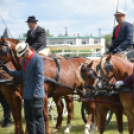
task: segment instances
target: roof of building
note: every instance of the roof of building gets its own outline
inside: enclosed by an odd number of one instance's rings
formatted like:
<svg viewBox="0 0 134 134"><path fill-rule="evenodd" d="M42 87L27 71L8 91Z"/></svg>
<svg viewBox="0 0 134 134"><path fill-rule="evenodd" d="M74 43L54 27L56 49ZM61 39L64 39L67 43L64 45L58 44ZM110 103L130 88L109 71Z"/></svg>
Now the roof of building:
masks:
<svg viewBox="0 0 134 134"><path fill-rule="evenodd" d="M95 37L87 36L73 37L74 36L67 37L63 36L65 37L45 37L48 39L75 39L76 37L76 39L89 38L105 38L103 37ZM22 40L26 40L26 37L22 37L24 38L16 38L14 39Z"/></svg>

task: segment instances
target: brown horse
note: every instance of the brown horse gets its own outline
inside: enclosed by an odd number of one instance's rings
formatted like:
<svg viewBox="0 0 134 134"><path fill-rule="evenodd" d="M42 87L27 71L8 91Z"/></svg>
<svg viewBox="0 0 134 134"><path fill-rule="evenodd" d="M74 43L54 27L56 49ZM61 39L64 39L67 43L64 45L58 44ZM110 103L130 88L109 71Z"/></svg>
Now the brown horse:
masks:
<svg viewBox="0 0 134 134"><path fill-rule="evenodd" d="M83 85L82 83L76 75L76 79L75 77L75 73L74 68L75 66L76 71L80 65L84 63L89 61L88 59L84 58L71 58L70 60L61 58L59 60L61 67L60 75L59 80L60 83L67 85L73 88L75 84L75 78L76 80L76 88L83 89L82 87ZM73 90L72 90L65 88L58 86L60 87L57 87L56 91L53 97L55 102L56 102L58 113L58 120L56 126L56 131L60 128L62 120L62 118L63 106L61 102L61 96L65 96L73 93ZM0 56L0 60L3 61L6 57L6 63L10 61L12 61L13 64L16 69L17 70L21 70L22 58L17 58L15 48L19 41L12 39L8 39L8 40L10 43L10 51L7 56L5 54L1 54ZM55 62L52 58L44 56L43 56L45 63L45 76L50 78L55 79L57 70L57 66ZM54 84L48 83L44 83L45 90L46 96L44 100L45 101L44 112L44 117L46 129L46 133L49 134L50 134L50 130L48 120L48 110L47 112L48 106L47 108L48 101L48 97L52 92ZM69 98L69 102L72 102L70 103L68 103L68 108L71 112L72 108L72 105L69 105L73 102ZM69 116L70 119L67 125L67 129L70 128L70 123L69 123L71 119L71 113ZM1 41L7 44L7 42L3 37ZM1 45L0 48L1 51L3 49L3 45ZM92 119L93 114L91 112L90 118ZM74 66L73 68L72 64L70 63L72 62ZM13 54L15 56L12 56L12 52ZM71 62L69 61L71 60ZM89 110L89 107L88 108ZM94 110L94 107L93 108Z"/></svg>
<svg viewBox="0 0 134 134"><path fill-rule="evenodd" d="M13 85L6 85L2 84L4 85L0 85L0 89L4 95L11 109L14 120L15 126L15 134L24 134L22 125L21 120L21 97L22 91L21 91L19 86ZM11 79L11 78L7 73L0 71L1 77L1 79ZM10 62L7 64L9 68L14 69L14 68L11 62Z"/></svg>
<svg viewBox="0 0 134 134"><path fill-rule="evenodd" d="M96 103L97 109L98 112L99 110L99 117L96 119L98 120L100 116L99 124L99 128L100 134L102 134L104 130L105 126L105 123L108 110L110 110L114 112L116 116L117 121L118 129L120 133L121 134L122 134L123 130L122 116L123 110L122 106L120 105L111 104L110 106L110 104ZM96 78L95 71L94 73L94 69L96 72L96 67L99 65L100 61L101 60L94 60L90 61L87 65L86 63L83 69L84 77L82 78L84 83L83 88L85 85L84 91L85 89L85 93L87 93L92 96L92 89L89 89L88 86L93 86ZM96 100L107 101L115 102L119 102L119 96L109 96L111 97L104 96L103 96L96 97ZM114 84L115 83L115 79L112 78L110 81L111 84ZM89 70L92 69L93 69L93 70Z"/></svg>
<svg viewBox="0 0 134 134"><path fill-rule="evenodd" d="M103 77L101 78L106 78L107 76L107 81L111 79L113 77L117 80L121 80L126 77L131 75L133 71L133 64L129 61L125 59L118 57L112 56L112 54L110 54L107 56L102 57L101 62L100 70L98 72L98 76ZM127 115L128 123L129 133L132 134L133 134L133 130L134 116L134 104L133 93L131 92L120 92L119 95L120 101L124 109L125 114ZM105 86L106 87L106 86L103 82L103 87L102 85L102 81L100 79L96 79L96 87L100 89Z"/></svg>

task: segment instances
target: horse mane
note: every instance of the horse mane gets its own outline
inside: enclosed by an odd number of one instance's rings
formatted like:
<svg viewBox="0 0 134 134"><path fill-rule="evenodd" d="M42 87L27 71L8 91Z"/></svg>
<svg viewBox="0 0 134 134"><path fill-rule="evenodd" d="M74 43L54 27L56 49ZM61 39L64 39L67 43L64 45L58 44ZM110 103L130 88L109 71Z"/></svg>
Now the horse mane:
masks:
<svg viewBox="0 0 134 134"><path fill-rule="evenodd" d="M119 65L119 63L120 63L124 65L124 67L134 66L132 65L134 64L130 61L122 57L116 56L112 56L111 60L113 65L114 65L113 61L114 60L117 60ZM104 63L105 65L106 59L108 57L102 57L101 66L102 69L104 73L106 73L105 69L103 67ZM113 60L112 60L112 59L113 59Z"/></svg>
<svg viewBox="0 0 134 134"><path fill-rule="evenodd" d="M16 39L11 38L7 38L7 40L11 41L13 44L17 44L21 42L20 41ZM4 37L4 39L5 39L5 38Z"/></svg>
<svg viewBox="0 0 134 134"><path fill-rule="evenodd" d="M82 82L84 85L85 81L82 77L81 74L81 69L82 65L79 67L78 68L76 72L78 78L80 82Z"/></svg>

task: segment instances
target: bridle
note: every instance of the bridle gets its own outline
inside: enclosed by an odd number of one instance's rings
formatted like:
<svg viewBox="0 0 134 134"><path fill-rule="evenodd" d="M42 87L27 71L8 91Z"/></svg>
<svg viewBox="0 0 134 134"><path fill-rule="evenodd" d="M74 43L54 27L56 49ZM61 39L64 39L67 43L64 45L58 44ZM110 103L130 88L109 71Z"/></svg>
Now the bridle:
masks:
<svg viewBox="0 0 134 134"><path fill-rule="evenodd" d="M98 79L101 79L102 87L104 90L105 86L108 87L112 87L110 86L114 87L114 85L113 84L109 84L109 79L108 81L109 74L112 69L113 73L113 77L115 73L113 65L110 61L106 60L106 61L105 65L106 64L105 68L104 68L107 74L106 77L102 78L104 77L97 76ZM100 71L101 67L101 60L100 63L97 65L96 70L97 72ZM97 87L97 84L96 85ZM98 86L98 88L99 88L99 87Z"/></svg>
<svg viewBox="0 0 134 134"><path fill-rule="evenodd" d="M88 74L88 78L89 78L93 79L93 83L94 83L94 77L97 76L95 70L92 68L85 68L85 65L89 63L84 63L82 66L81 70L81 74L83 79L85 78L85 74L84 76L85 71L89 71L87 72L91 71L93 72L90 72L89 76ZM83 88L89 88L93 90L94 90L94 87L92 86L84 85Z"/></svg>
<svg viewBox="0 0 134 134"><path fill-rule="evenodd" d="M2 50L0 50L0 54L1 53L6 56L5 57L1 62L0 60L0 65L6 64L5 63L8 55L10 52L13 59L13 52L10 46L9 45L9 44L4 43L0 41L0 46L3 46Z"/></svg>

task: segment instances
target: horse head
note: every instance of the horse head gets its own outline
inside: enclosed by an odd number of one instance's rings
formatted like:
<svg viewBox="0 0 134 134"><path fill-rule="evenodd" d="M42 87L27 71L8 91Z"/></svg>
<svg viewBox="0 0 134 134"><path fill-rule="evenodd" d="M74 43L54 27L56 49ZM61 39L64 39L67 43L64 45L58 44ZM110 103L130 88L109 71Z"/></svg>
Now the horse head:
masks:
<svg viewBox="0 0 134 134"><path fill-rule="evenodd" d="M89 94L87 95L91 95L92 94L94 89L93 85L96 78L95 66L96 66L97 61L96 60L92 60L87 63L84 63L81 67L81 73L80 71L81 75L80 73L82 80L83 78L83 94L85 95Z"/></svg>
<svg viewBox="0 0 134 134"><path fill-rule="evenodd" d="M112 59L112 53L111 53L107 56L103 56L101 57L99 65L96 67L97 73L97 79L95 81L95 88L99 90L99 89L102 90L100 89L105 89L107 86L109 80L113 77L115 72L113 71L115 71L113 66Z"/></svg>
<svg viewBox="0 0 134 134"><path fill-rule="evenodd" d="M6 38L1 37L0 40L0 65L7 63L11 61L11 62L14 61L16 69L17 68L19 67L20 69L20 65L22 61L22 59L18 59L18 57L16 55L16 49L15 51L16 45L20 43L18 40L9 38L6 39Z"/></svg>

